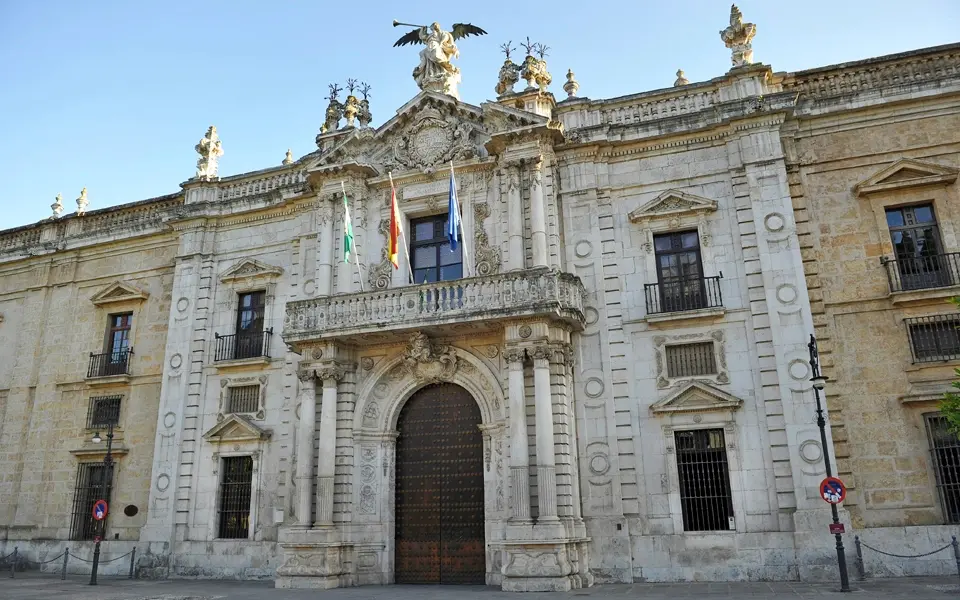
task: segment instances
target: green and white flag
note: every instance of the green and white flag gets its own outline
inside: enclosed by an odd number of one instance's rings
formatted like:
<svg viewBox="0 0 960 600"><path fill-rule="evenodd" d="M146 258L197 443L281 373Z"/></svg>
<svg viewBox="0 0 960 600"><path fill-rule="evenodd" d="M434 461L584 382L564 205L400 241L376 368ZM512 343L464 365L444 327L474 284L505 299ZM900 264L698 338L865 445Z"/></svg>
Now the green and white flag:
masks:
<svg viewBox="0 0 960 600"><path fill-rule="evenodd" d="M343 194L343 200L345 213L344 220L344 240L343 244L344 252L344 262L349 263L351 253L354 249L354 237L352 224L347 197L344 189Z"/></svg>

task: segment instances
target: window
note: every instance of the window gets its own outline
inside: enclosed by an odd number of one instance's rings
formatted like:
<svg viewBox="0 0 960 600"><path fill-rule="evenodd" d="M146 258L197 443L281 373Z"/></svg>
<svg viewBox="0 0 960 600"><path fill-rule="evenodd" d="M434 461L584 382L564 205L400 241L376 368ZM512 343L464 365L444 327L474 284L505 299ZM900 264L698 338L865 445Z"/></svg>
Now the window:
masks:
<svg viewBox="0 0 960 600"><path fill-rule="evenodd" d="M943 254L938 226L932 204L889 208L885 211L894 251L894 257L897 267L895 272L890 273L893 291L900 291L933 288L949 285L953 282L952 272L957 269L952 260L953 256Z"/></svg>
<svg viewBox="0 0 960 600"><path fill-rule="evenodd" d="M264 324L265 304L265 291L256 291L240 294L239 297L235 339L226 338L224 349L227 354L226 359L241 359L265 356Z"/></svg>
<svg viewBox="0 0 960 600"><path fill-rule="evenodd" d="M109 320L107 338L107 353L111 355L111 361L115 362L121 360L126 361L125 355L130 345L130 332L132 324L132 313L110 315Z"/></svg>
<svg viewBox="0 0 960 600"><path fill-rule="evenodd" d="M412 238L410 244L411 266L416 283L457 280L463 277L462 256L462 245L458 244L457 249L452 252L446 233L448 220L445 214L411 221Z"/></svg>
<svg viewBox="0 0 960 600"><path fill-rule="evenodd" d="M946 418L939 414L925 415L931 456L933 461L937 489L946 523L960 523L960 438L950 431Z"/></svg>
<svg viewBox="0 0 960 600"><path fill-rule="evenodd" d="M960 359L960 315L954 314L948 314L905 319L914 363Z"/></svg>
<svg viewBox="0 0 960 600"><path fill-rule="evenodd" d="M654 236L658 283L645 285L647 313L662 313L682 311L722 306L719 287L719 277L704 278L702 269L698 230L664 234Z"/></svg>
<svg viewBox="0 0 960 600"><path fill-rule="evenodd" d="M218 538L242 539L248 537L250 524L250 508L252 488L252 470L253 466L252 457L248 456L222 458L222 477L220 487L219 510L219 521Z"/></svg>
<svg viewBox="0 0 960 600"><path fill-rule="evenodd" d="M110 425L117 425L119 421L120 408L122 396L117 395L115 396L103 396L91 397L89 402L87 424L87 428L93 429L106 427Z"/></svg>
<svg viewBox="0 0 960 600"><path fill-rule="evenodd" d="M226 414L239 413L256 413L259 407L260 385L230 386L226 409Z"/></svg>
<svg viewBox="0 0 960 600"><path fill-rule="evenodd" d="M700 342L695 343L666 346L665 352L668 377L684 377L710 375L717 374L714 346L714 342Z"/></svg>
<svg viewBox="0 0 960 600"><path fill-rule="evenodd" d="M109 470L102 463L83 463L78 466L71 529L71 540L91 540L97 535L102 535L98 522L92 518L92 512L93 504L98 500L102 499L110 501L110 493L113 471L112 464Z"/></svg>
<svg viewBox="0 0 960 600"><path fill-rule="evenodd" d="M679 479L683 523L685 531L709 531L735 529L724 432L721 428L706 430L682 431L675 432L676 456Z"/></svg>

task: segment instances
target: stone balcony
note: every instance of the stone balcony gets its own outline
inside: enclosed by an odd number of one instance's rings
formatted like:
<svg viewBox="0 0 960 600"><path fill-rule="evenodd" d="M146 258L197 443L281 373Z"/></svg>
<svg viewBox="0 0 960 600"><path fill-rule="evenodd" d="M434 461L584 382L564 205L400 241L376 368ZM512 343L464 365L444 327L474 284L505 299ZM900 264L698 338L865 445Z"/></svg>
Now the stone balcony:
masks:
<svg viewBox="0 0 960 600"><path fill-rule="evenodd" d="M504 320L539 317L566 322L580 330L584 324L583 303L585 292L582 284L576 276L558 271L541 268L457 280L415 285L383 290L319 297L287 303L283 339L295 349L303 342L344 338L349 337L352 344L365 345L376 344L402 339L411 331L421 330L434 335L470 334L500 329Z"/></svg>

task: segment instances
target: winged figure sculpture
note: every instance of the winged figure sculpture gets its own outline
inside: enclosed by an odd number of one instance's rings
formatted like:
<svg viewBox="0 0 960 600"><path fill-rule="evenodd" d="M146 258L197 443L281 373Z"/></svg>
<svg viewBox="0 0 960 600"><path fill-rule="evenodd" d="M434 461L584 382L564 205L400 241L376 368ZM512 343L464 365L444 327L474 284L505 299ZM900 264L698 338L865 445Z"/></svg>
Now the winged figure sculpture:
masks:
<svg viewBox="0 0 960 600"><path fill-rule="evenodd" d="M418 26L396 41L394 48L411 44L421 44L425 46L420 52L420 62L413 72L413 77L422 90L434 91L458 97L457 86L460 80L460 70L450 61L460 56L455 40L474 35L484 35L488 32L471 24L457 23L453 25L452 31L443 30L439 24L435 22L428 26ZM411 24L394 21L394 26Z"/></svg>

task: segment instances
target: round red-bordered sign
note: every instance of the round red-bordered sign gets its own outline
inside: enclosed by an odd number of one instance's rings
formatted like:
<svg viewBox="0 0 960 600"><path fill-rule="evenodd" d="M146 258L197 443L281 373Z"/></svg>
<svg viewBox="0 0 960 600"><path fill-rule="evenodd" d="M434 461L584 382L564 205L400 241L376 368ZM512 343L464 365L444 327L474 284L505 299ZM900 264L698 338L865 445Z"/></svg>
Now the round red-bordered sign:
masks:
<svg viewBox="0 0 960 600"><path fill-rule="evenodd" d="M821 498L826 502L830 504L839 504L846 498L846 490L845 486L841 480L835 477L826 477L821 483L819 489Z"/></svg>
<svg viewBox="0 0 960 600"><path fill-rule="evenodd" d="M93 504L92 513L93 518L98 521L105 519L107 515L108 511L108 504L106 500L100 499Z"/></svg>

